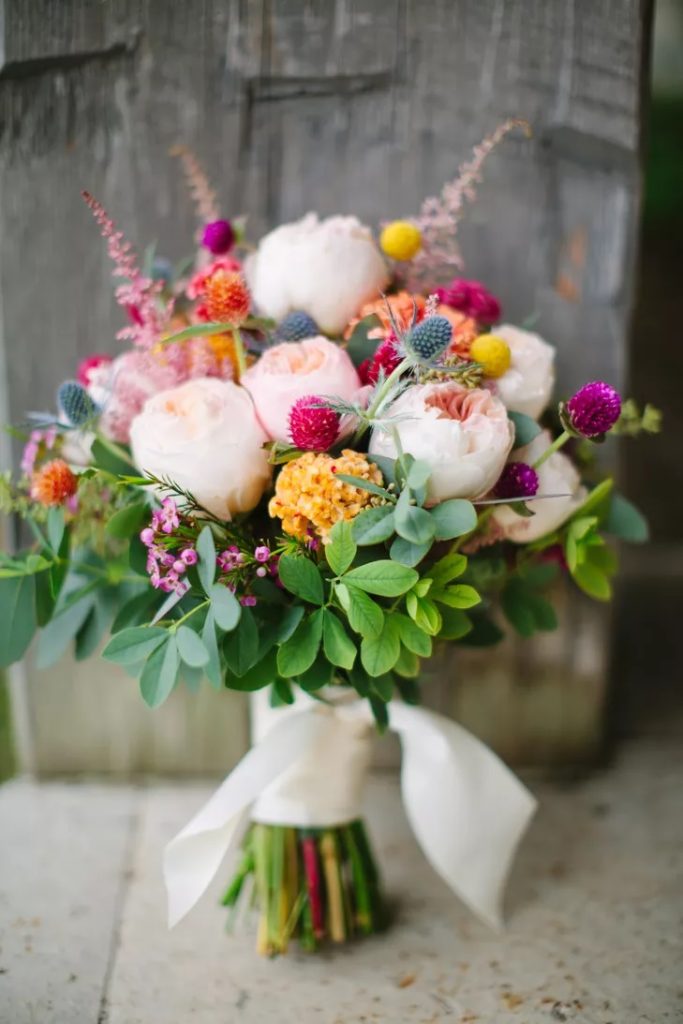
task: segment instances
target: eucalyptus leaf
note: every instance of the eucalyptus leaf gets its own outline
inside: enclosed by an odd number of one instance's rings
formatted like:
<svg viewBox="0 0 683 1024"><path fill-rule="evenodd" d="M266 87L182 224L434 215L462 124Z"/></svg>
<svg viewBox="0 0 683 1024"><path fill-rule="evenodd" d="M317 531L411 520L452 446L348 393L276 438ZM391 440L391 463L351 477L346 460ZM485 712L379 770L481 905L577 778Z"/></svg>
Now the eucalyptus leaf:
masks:
<svg viewBox="0 0 683 1024"><path fill-rule="evenodd" d="M425 545L434 540L437 525L431 513L425 509L409 503L410 492L404 489L397 503L394 515L395 528L400 537L414 545Z"/></svg>
<svg viewBox="0 0 683 1024"><path fill-rule="evenodd" d="M162 627L152 626L138 626L125 629L114 635L103 651L103 657L107 660L122 664L132 664L148 657L168 638L168 631Z"/></svg>
<svg viewBox="0 0 683 1024"><path fill-rule="evenodd" d="M409 567L414 567L420 563L426 557L432 546L432 541L422 544L414 544L406 540L402 537L396 537L393 542L390 549L390 553L392 560Z"/></svg>
<svg viewBox="0 0 683 1024"><path fill-rule="evenodd" d="M230 632L238 625L242 612L242 607L233 593L225 586L214 582L207 591L211 603L210 606L216 625L225 632Z"/></svg>
<svg viewBox="0 0 683 1024"><path fill-rule="evenodd" d="M140 679L140 691L143 698L150 707L158 707L165 701L172 691L176 683L180 665L180 658L175 636L164 630L165 634L165 641L148 657Z"/></svg>
<svg viewBox="0 0 683 1024"><path fill-rule="evenodd" d="M176 637L178 651L183 662L191 667L198 668L205 666L210 660L210 656L209 652L197 633L188 626L182 625L177 628Z"/></svg>
<svg viewBox="0 0 683 1024"><path fill-rule="evenodd" d="M197 572L204 591L209 595L216 575L216 549L212 531L210 526L206 525L199 534L196 545L196 549L198 557Z"/></svg>
<svg viewBox="0 0 683 1024"><path fill-rule="evenodd" d="M54 506L49 509L47 519L47 533L50 546L53 552L58 553L60 548L65 528L64 508L60 506Z"/></svg>
<svg viewBox="0 0 683 1024"><path fill-rule="evenodd" d="M539 424L528 415L516 412L509 412L508 417L514 425L515 431L514 449L528 445L532 440L540 434L541 428Z"/></svg>
<svg viewBox="0 0 683 1024"><path fill-rule="evenodd" d="M451 499L433 507L430 513L434 523L436 540L442 541L456 538L470 532L475 529L477 522L477 513L471 502L463 499Z"/></svg>
<svg viewBox="0 0 683 1024"><path fill-rule="evenodd" d="M35 582L33 576L24 576L0 580L0 666L5 667L21 659L28 647L37 627L35 603Z"/></svg>
<svg viewBox="0 0 683 1024"><path fill-rule="evenodd" d="M202 641L209 655L209 659L205 666L204 670L209 682L214 689L219 690L223 688L223 680L221 670L220 654L218 647L215 622L210 608L202 630Z"/></svg>
<svg viewBox="0 0 683 1024"><path fill-rule="evenodd" d="M646 519L633 504L620 494L613 494L609 506L605 528L607 532L623 540L635 543L643 543L649 539L649 527Z"/></svg>
<svg viewBox="0 0 683 1024"><path fill-rule="evenodd" d="M354 518L352 527L353 537L358 545L367 546L382 542L390 538L395 531L394 518L394 505L384 505L365 510Z"/></svg>

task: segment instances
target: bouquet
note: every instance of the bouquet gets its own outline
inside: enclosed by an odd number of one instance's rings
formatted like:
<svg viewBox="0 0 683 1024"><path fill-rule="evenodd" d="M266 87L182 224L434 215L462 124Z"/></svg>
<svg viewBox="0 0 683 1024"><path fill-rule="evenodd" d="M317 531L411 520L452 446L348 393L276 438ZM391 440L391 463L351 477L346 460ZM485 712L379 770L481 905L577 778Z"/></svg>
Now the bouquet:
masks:
<svg viewBox="0 0 683 1024"><path fill-rule="evenodd" d="M456 228L463 209L473 199L484 159L507 131L525 124L511 120L486 139L439 196L425 201L419 215L383 225L378 238L353 216L305 217L248 245L244 221L224 219L196 158L179 150L200 217L196 254L177 269L149 251L143 265L98 201L84 193L113 260L117 299L127 314L120 355L92 355L57 389L57 413L30 414L19 478L2 477L2 508L19 514L31 533L28 547L0 560L0 659L4 666L21 658L37 632L41 664L59 657L73 638L78 659L99 650L137 679L144 702L156 708L179 686L227 688L253 694L254 746L203 809L167 847L163 863L173 924L199 899L230 847L243 846L224 899L232 918L250 901L259 907L258 951L283 953L294 938L306 949L376 931L385 923L380 878L360 809L374 730L395 729L403 743L402 789L408 817L429 861L477 915L496 926L508 866L534 808L533 798L492 752L456 724L420 707L420 665L439 644L494 644L507 626L525 636L557 626L548 588L562 574L598 601L609 599L617 559L610 539L644 540L647 528L636 509L601 477L589 450L609 433L658 429L657 412L626 403L606 381L589 382L552 412L554 349L530 329L501 323L500 303L481 283L462 277Z"/></svg>

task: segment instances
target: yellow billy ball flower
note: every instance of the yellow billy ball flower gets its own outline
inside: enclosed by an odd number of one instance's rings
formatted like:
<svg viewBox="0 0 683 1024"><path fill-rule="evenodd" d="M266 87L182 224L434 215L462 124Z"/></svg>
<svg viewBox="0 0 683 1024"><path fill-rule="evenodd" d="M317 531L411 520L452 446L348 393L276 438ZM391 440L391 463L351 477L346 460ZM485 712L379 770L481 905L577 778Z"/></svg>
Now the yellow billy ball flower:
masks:
<svg viewBox="0 0 683 1024"><path fill-rule="evenodd" d="M389 258L399 261L407 261L413 258L421 248L422 238L419 229L411 223L406 221L393 221L382 230L380 238L380 244L383 251Z"/></svg>
<svg viewBox="0 0 683 1024"><path fill-rule="evenodd" d="M501 377L509 368L511 363L511 354L509 346L504 339L492 334L481 334L472 343L470 351L470 358L483 366L485 376L491 378Z"/></svg>

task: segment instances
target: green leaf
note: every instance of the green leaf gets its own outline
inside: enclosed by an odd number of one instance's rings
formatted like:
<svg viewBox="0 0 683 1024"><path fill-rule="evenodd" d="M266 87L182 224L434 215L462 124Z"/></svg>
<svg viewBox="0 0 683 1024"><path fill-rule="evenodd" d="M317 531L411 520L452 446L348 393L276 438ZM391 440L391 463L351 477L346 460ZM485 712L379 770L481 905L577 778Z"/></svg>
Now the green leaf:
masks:
<svg viewBox="0 0 683 1024"><path fill-rule="evenodd" d="M149 514L149 508L146 502L140 501L126 506L116 511L107 521L105 529L108 534L113 537L126 540L138 533Z"/></svg>
<svg viewBox="0 0 683 1024"><path fill-rule="evenodd" d="M380 635L384 624L384 614L382 608L365 593L353 587L346 588L348 596L348 605L347 614L352 629L364 637L376 637Z"/></svg>
<svg viewBox="0 0 683 1024"><path fill-rule="evenodd" d="M215 582L206 590L211 602L210 606L216 625L222 630L226 632L232 631L237 625L242 613L242 607L233 593L226 586Z"/></svg>
<svg viewBox="0 0 683 1024"><path fill-rule="evenodd" d="M278 608L276 621L269 622L259 630L259 652L260 658L275 645L284 643L294 632L303 617L305 610L302 605L296 604L286 608Z"/></svg>
<svg viewBox="0 0 683 1024"><path fill-rule="evenodd" d="M49 509L47 519L47 533L50 546L56 555L59 551L65 528L64 509L60 506L54 506Z"/></svg>
<svg viewBox="0 0 683 1024"><path fill-rule="evenodd" d="M79 631L93 608L95 601L95 592L100 584L95 579L82 587L65 592L52 618L39 634L37 662L38 668L46 668L53 664L63 655L72 639ZM76 578L72 576L71 581Z"/></svg>
<svg viewBox="0 0 683 1024"><path fill-rule="evenodd" d="M217 642L216 628L211 609L209 609L202 631L202 641L207 651L209 658L204 670L207 677L212 687L217 690L221 690L223 686L223 681L221 669L220 655Z"/></svg>
<svg viewBox="0 0 683 1024"><path fill-rule="evenodd" d="M355 517L352 524L353 538L359 546L367 546L383 542L393 535L395 529L394 522L394 505L384 505L365 510Z"/></svg>
<svg viewBox="0 0 683 1024"><path fill-rule="evenodd" d="M371 709L375 720L377 731L381 735L386 731L389 721L387 707L386 703L371 693L368 698Z"/></svg>
<svg viewBox="0 0 683 1024"><path fill-rule="evenodd" d="M305 692L311 693L331 683L333 672L333 667L325 656L318 655L312 666L298 676L298 683Z"/></svg>
<svg viewBox="0 0 683 1024"><path fill-rule="evenodd" d="M477 526L477 514L473 504L463 499L450 499L432 508L430 513L435 525L435 534L436 540L447 540L456 538L470 532Z"/></svg>
<svg viewBox="0 0 683 1024"><path fill-rule="evenodd" d="M183 663L180 672L181 676L191 693L195 693L199 692L204 673L202 669L189 666L187 663Z"/></svg>
<svg viewBox="0 0 683 1024"><path fill-rule="evenodd" d="M277 653L277 665L279 673L285 677L297 676L307 671L315 660L321 643L323 624L323 610L319 609L303 620L289 639L279 649Z"/></svg>
<svg viewBox="0 0 683 1024"><path fill-rule="evenodd" d="M504 633L494 621L486 615L478 614L471 619L471 628L464 636L461 642L466 646L477 647L486 647L494 645L500 642L504 637ZM444 613L448 615L448 610Z"/></svg>
<svg viewBox="0 0 683 1024"><path fill-rule="evenodd" d="M162 704L172 692L177 680L180 663L180 658L175 637L166 631L162 631L165 635L165 640L148 658L140 678L140 691L143 698L148 705L153 708Z"/></svg>
<svg viewBox="0 0 683 1024"><path fill-rule="evenodd" d="M91 457L95 466L107 472L117 476L124 476L130 474L131 470L135 470L132 460L124 448L101 436L95 439L91 447Z"/></svg>
<svg viewBox="0 0 683 1024"><path fill-rule="evenodd" d="M533 419L525 414L508 411L508 417L512 422L515 429L515 437L513 450L527 445L536 437L541 433L541 426Z"/></svg>
<svg viewBox="0 0 683 1024"><path fill-rule="evenodd" d="M471 632L473 627L471 618L464 612L460 610L446 607L440 609L442 620L442 624L438 634L439 639L456 641L466 636Z"/></svg>
<svg viewBox="0 0 683 1024"><path fill-rule="evenodd" d="M614 494L611 499L605 527L607 532L623 540L635 543L643 543L649 539L649 529L647 521L637 508L629 501L620 494Z"/></svg>
<svg viewBox="0 0 683 1024"><path fill-rule="evenodd" d="M150 586L146 586L144 590L122 604L115 617L111 627L112 633L116 633L128 626L138 625L143 618L152 618L151 607L159 598L159 593Z"/></svg>
<svg viewBox="0 0 683 1024"><path fill-rule="evenodd" d="M365 360L372 357L377 347L377 338L368 338L369 332L381 327L381 322L377 314L371 314L358 322L354 328L348 341L346 348L348 354L355 366L359 366Z"/></svg>
<svg viewBox="0 0 683 1024"><path fill-rule="evenodd" d="M432 541L422 544L414 544L406 540L402 537L396 537L393 542L390 549L390 553L392 560L409 567L414 567L422 561L432 547Z"/></svg>
<svg viewBox="0 0 683 1024"><path fill-rule="evenodd" d="M352 669L348 673L351 684L359 695L364 698L369 696L372 681L359 662L357 661Z"/></svg>
<svg viewBox="0 0 683 1024"><path fill-rule="evenodd" d="M335 478L352 486L384 498L393 501L393 495L386 489L366 479L346 474L336 473Z"/></svg>
<svg viewBox="0 0 683 1024"><path fill-rule="evenodd" d="M412 591L407 595L406 606L409 615L422 630L431 636L435 636L439 633L442 623L442 617L435 603L427 597L419 597Z"/></svg>
<svg viewBox="0 0 683 1024"><path fill-rule="evenodd" d="M325 655L333 665L347 670L352 668L356 657L356 646L346 632L342 624L334 613L327 609L323 609L323 647Z"/></svg>
<svg viewBox="0 0 683 1024"><path fill-rule="evenodd" d="M370 686L371 695L375 695L377 698L385 703L389 703L393 695L394 687L394 681L391 674L387 673L372 679Z"/></svg>
<svg viewBox="0 0 683 1024"><path fill-rule="evenodd" d="M374 678L385 674L393 667L400 655L400 640L398 628L391 618L386 618L382 632L379 637L372 638L368 637L364 638L361 643L361 662L368 675Z"/></svg>
<svg viewBox="0 0 683 1024"><path fill-rule="evenodd" d="M106 631L108 630L117 601L117 592L115 587L100 587L96 592L94 605L75 638L75 656L78 661L85 660L93 655L99 646Z"/></svg>
<svg viewBox="0 0 683 1024"><path fill-rule="evenodd" d="M291 705L295 702L295 697L290 684L288 680L281 678L276 678L273 683L273 688L270 695L270 703L271 707L277 707L285 705Z"/></svg>
<svg viewBox="0 0 683 1024"><path fill-rule="evenodd" d="M199 668L205 666L210 660L210 654L206 647L196 632L187 626L183 625L177 629L176 636L176 640L179 654L183 662L192 667Z"/></svg>
<svg viewBox="0 0 683 1024"><path fill-rule="evenodd" d="M228 669L236 676L242 676L256 663L259 653L259 640L258 629L253 614L249 608L242 608L239 622L236 628L227 634L223 642L223 651Z"/></svg>
<svg viewBox="0 0 683 1024"><path fill-rule="evenodd" d="M587 496L583 503L575 512L573 518L583 517L591 513L595 513L599 510L602 512L603 503L606 508L606 500L613 488L614 482L612 478L606 478L594 487Z"/></svg>
<svg viewBox="0 0 683 1024"><path fill-rule="evenodd" d="M428 462L420 460L414 460L410 466L406 478L406 484L412 490L421 489L428 483L432 470L431 466Z"/></svg>
<svg viewBox="0 0 683 1024"><path fill-rule="evenodd" d="M466 584L457 584L442 588L433 588L430 592L430 597L435 601L453 608L460 609L468 609L475 606L481 602L481 598L477 591L471 586Z"/></svg>
<svg viewBox="0 0 683 1024"><path fill-rule="evenodd" d="M436 524L431 513L425 509L418 506L409 504L410 492L404 489L397 503L394 515L395 528L400 537L414 545L424 545L433 541L436 531Z"/></svg>
<svg viewBox="0 0 683 1024"><path fill-rule="evenodd" d="M312 604L321 605L324 599L323 582L318 568L309 558L303 555L283 555L280 559L278 565L279 578L286 589L302 599Z"/></svg>
<svg viewBox="0 0 683 1024"><path fill-rule="evenodd" d="M103 651L103 658L123 665L131 664L141 661L149 657L166 639L169 631L161 627L153 626L138 626L125 629L113 636Z"/></svg>
<svg viewBox="0 0 683 1024"><path fill-rule="evenodd" d="M388 597L397 597L407 592L417 581L419 577L415 570L401 565L390 560L378 560L355 568L348 572L344 578L346 583L372 594Z"/></svg>
<svg viewBox="0 0 683 1024"><path fill-rule="evenodd" d="M432 637L426 633L408 616L398 613L392 613L391 620L396 626L402 643L410 652L421 657L430 657L432 652Z"/></svg>
<svg viewBox="0 0 683 1024"><path fill-rule="evenodd" d="M329 535L329 540L325 547L325 553L328 563L336 575L341 576L351 565L356 555L357 547L353 537L353 532L351 523L345 520L341 520L334 525Z"/></svg>
<svg viewBox="0 0 683 1024"><path fill-rule="evenodd" d="M590 596L597 600L608 601L611 597L612 592L610 582L607 576L602 570L588 562L587 562L576 567L572 574L575 581L582 590Z"/></svg>
<svg viewBox="0 0 683 1024"><path fill-rule="evenodd" d="M5 667L19 660L25 653L37 628L35 601L35 580L31 575L0 580L0 666Z"/></svg>
<svg viewBox="0 0 683 1024"><path fill-rule="evenodd" d="M462 575L465 571L467 567L467 558L464 554L455 553L447 555L435 563L428 571L428 578L430 578L435 586L441 587Z"/></svg>
<svg viewBox="0 0 683 1024"><path fill-rule="evenodd" d="M419 657L402 645L399 658L393 668L393 672L407 679L415 679L419 674L420 666Z"/></svg>
<svg viewBox="0 0 683 1024"><path fill-rule="evenodd" d="M226 675L226 685L231 689L243 692L252 692L263 688L274 682L277 678L276 651L271 649L265 656L249 668L243 675L239 676L229 672Z"/></svg>
<svg viewBox="0 0 683 1024"><path fill-rule="evenodd" d="M197 570L201 584L205 592L209 595L216 575L216 549L212 531L210 526L206 525L199 534L196 545L196 549L198 556Z"/></svg>

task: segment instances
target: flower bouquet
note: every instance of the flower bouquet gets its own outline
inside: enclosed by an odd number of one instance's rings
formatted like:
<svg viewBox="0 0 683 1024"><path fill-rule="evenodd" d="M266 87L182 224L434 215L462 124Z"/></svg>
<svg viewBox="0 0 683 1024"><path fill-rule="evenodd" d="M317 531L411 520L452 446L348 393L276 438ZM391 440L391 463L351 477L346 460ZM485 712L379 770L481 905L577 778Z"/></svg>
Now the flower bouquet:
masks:
<svg viewBox="0 0 683 1024"><path fill-rule="evenodd" d="M534 332L502 323L500 305L482 284L461 277L455 228L491 149L517 122L508 122L487 138L439 197L427 200L416 217L383 225L378 239L354 217L306 218L277 228L251 248L241 221L223 219L193 154L180 150L199 215L197 253L179 269L150 254L143 266L98 201L83 193L107 243L128 323L118 334L127 347L118 356L92 355L57 390L57 413L29 416L19 478L2 477L2 507L20 514L32 534L29 547L0 561L0 661L5 665L22 658L37 630L41 664L58 658L73 637L78 659L94 654L109 633L103 655L137 678L145 703L156 708L179 686L227 688L253 694L254 746L196 817L169 843L163 860L172 924L202 895L228 849L243 843L224 901L233 916L250 901L259 907L258 951L282 953L294 937L306 949L378 930L385 923L379 874L360 810L373 733L391 728L403 742L402 790L408 817L429 861L478 916L495 926L509 863L534 808L533 798L490 750L456 724L420 707L420 664L440 644L494 644L508 626L525 636L557 626L547 588L562 574L594 598L608 600L617 558L608 538L645 539L646 527L637 511L598 473L587 449L613 431L656 430L657 411L627 403L605 382L590 382L552 413L553 349Z"/></svg>

